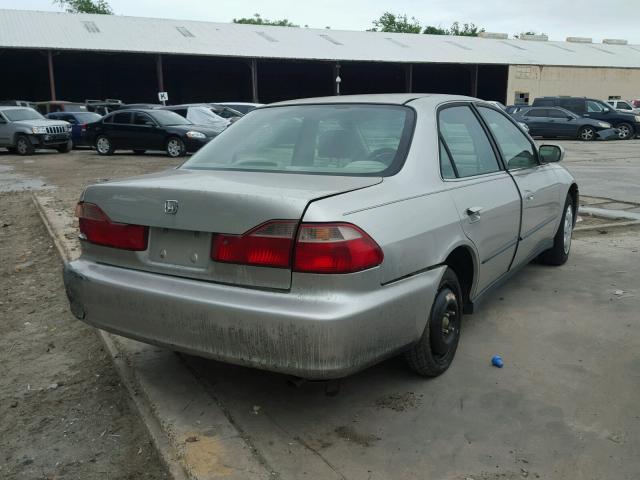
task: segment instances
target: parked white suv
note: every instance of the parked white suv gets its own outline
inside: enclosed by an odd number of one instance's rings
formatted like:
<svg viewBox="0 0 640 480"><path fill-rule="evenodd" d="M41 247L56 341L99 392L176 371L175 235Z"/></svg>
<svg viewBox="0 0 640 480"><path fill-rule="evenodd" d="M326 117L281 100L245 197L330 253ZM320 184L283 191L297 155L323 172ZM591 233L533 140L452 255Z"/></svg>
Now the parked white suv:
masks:
<svg viewBox="0 0 640 480"><path fill-rule="evenodd" d="M636 114L640 114L640 109L633 106L631 102L626 101L622 100L608 100L607 103L617 110L624 112L632 113Z"/></svg>
<svg viewBox="0 0 640 480"><path fill-rule="evenodd" d="M67 122L59 120L48 120L34 109L26 107L7 107L0 107L0 147L6 147L10 152L22 155L32 155L36 149L55 149L62 153L68 152L72 149L71 136L71 125Z"/></svg>

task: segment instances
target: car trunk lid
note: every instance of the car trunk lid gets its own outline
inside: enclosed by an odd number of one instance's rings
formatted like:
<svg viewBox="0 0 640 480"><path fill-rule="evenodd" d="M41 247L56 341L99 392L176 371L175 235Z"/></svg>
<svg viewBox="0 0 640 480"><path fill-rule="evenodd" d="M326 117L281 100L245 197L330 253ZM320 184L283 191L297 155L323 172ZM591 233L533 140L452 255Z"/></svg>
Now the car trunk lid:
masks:
<svg viewBox="0 0 640 480"><path fill-rule="evenodd" d="M112 222L150 226L148 249L143 252L131 252L93 245L85 245L85 252L100 262L161 273L247 286L286 289L290 287L291 273L290 269L261 267L214 262L210 258L212 235L216 233L240 235L270 220L300 220L308 204L315 200L381 183L381 177L358 177L237 171L220 171L179 169L139 177L93 185L86 189L82 201L99 205Z"/></svg>

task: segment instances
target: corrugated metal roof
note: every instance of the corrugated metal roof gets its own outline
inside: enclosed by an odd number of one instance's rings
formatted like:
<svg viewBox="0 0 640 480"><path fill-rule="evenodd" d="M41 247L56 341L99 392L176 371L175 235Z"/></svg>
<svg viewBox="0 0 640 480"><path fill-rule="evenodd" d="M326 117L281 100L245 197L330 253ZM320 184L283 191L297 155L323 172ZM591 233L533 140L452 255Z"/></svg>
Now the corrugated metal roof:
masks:
<svg viewBox="0 0 640 480"><path fill-rule="evenodd" d="M628 45L598 44L424 35L264 26L104 15L75 14L14 10L0 10L0 48L14 48L132 52L263 58L424 63L518 64L640 68L640 46Z"/></svg>

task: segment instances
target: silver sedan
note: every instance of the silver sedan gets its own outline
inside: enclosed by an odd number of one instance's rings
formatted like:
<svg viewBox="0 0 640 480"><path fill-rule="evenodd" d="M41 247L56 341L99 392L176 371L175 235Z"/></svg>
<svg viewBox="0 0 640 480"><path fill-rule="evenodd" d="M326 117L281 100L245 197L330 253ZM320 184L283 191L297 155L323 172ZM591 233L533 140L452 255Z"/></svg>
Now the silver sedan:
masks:
<svg viewBox="0 0 640 480"><path fill-rule="evenodd" d="M88 186L77 207L82 245L81 258L65 266L64 279L73 314L91 325L130 338L218 360L315 379L344 377L393 355L403 354L410 368L424 376L437 376L449 367L457 350L463 313L471 313L492 289L533 259L549 265L563 265L569 256L579 190L573 177L558 163L565 153L556 145L537 146L506 113L482 100L448 95L388 94L298 100L269 105L247 115L175 170Z"/></svg>

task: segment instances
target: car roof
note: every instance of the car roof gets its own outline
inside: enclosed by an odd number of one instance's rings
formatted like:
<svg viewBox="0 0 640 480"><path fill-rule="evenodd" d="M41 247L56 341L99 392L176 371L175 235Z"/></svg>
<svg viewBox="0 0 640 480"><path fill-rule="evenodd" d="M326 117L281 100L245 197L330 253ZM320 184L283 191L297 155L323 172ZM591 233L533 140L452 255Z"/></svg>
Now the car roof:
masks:
<svg viewBox="0 0 640 480"><path fill-rule="evenodd" d="M20 109L31 108L32 110L32 107L26 106L4 106L0 105L0 110L15 110Z"/></svg>
<svg viewBox="0 0 640 480"><path fill-rule="evenodd" d="M268 104L266 107L276 106L333 103L363 103L380 104L403 105L415 100L423 98L429 98L436 103L459 100L462 101L483 101L476 98L466 96L443 94L415 93L392 93L390 94L371 94L349 95L310 98L291 100Z"/></svg>

